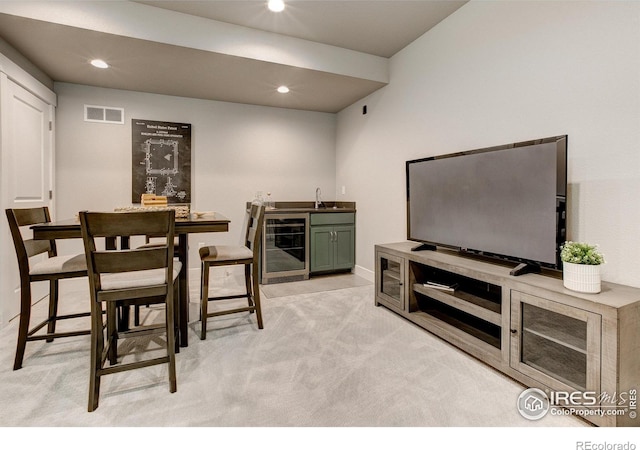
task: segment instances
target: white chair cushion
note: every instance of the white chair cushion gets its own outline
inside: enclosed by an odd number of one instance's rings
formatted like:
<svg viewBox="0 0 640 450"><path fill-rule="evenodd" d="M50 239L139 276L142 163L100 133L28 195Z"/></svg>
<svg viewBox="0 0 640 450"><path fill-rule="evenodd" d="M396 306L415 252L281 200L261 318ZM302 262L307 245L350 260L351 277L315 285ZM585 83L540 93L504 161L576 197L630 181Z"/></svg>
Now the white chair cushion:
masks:
<svg viewBox="0 0 640 450"><path fill-rule="evenodd" d="M158 242L151 242L141 245L136 248L153 248L160 247L166 245L165 242L160 241ZM174 248L178 249L177 248L179 245L179 239L176 237L174 240ZM153 239L161 239L159 238L150 238Z"/></svg>
<svg viewBox="0 0 640 450"><path fill-rule="evenodd" d="M201 259L211 261L228 261L248 259L254 258L252 250L245 246L237 246L217 245L200 248Z"/></svg>
<svg viewBox="0 0 640 450"><path fill-rule="evenodd" d="M30 269L30 275L44 275L60 273L66 273L87 270L86 262L86 258L84 254L79 254L77 255L68 255L52 257L33 265Z"/></svg>
<svg viewBox="0 0 640 450"><path fill-rule="evenodd" d="M158 285L164 284L165 280L165 269L152 269L148 270L121 273L105 274L101 275L101 286L102 290L110 290L136 288ZM177 279L182 266L180 262L175 261L173 267L173 280Z"/></svg>

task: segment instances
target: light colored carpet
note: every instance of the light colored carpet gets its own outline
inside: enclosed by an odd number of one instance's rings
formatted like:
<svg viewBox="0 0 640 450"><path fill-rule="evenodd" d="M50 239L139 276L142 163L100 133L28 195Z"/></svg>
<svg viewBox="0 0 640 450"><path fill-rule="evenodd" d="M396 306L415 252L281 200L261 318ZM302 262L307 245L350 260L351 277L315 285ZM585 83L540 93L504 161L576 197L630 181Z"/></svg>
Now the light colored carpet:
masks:
<svg viewBox="0 0 640 450"><path fill-rule="evenodd" d="M207 341L200 341L196 334L199 329L197 304L192 304L189 346L177 355L178 392L170 394L164 365L103 377L99 409L92 413L87 412L89 336L28 344L23 369L12 371L17 323L12 323L0 332L0 426L32 426L81 427L117 426L128 427L541 427L578 427L587 425L577 418L548 416L535 423L522 418L516 410L516 400L524 387L480 362L383 308L374 306L374 287L370 285L276 298L264 298L263 305L265 328L258 331L254 315L244 314L209 319ZM62 294L73 301L76 311L88 302L85 288L70 281L62 285ZM152 338L127 349L158 345ZM36 308L41 313L45 306L42 301ZM142 311L152 316L156 310ZM192 282L192 295L198 291Z"/></svg>
<svg viewBox="0 0 640 450"><path fill-rule="evenodd" d="M261 292L268 298L273 298L291 296L319 292L323 292L354 287L371 285L372 283L365 279L350 273L342 274L314 276L307 280L271 284L261 286Z"/></svg>

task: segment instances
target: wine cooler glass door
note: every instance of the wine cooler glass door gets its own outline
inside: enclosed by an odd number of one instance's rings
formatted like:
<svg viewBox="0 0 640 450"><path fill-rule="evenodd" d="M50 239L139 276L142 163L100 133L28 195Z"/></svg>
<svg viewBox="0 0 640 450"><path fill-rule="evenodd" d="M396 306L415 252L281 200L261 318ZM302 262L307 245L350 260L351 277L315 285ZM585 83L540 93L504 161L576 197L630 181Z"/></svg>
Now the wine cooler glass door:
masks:
<svg viewBox="0 0 640 450"><path fill-rule="evenodd" d="M308 278L309 269L308 242L308 214L289 215L279 214L267 216L265 220L263 248L263 282L267 283L281 278L298 277L302 279Z"/></svg>

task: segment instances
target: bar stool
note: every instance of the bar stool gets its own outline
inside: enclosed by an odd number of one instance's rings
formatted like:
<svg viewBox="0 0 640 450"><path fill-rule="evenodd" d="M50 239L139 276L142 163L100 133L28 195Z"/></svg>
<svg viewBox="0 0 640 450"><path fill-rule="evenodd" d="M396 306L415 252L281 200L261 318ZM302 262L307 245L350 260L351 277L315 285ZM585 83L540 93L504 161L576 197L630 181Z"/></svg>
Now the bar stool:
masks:
<svg viewBox="0 0 640 450"><path fill-rule="evenodd" d="M90 380L88 411L93 411L98 407L101 376L161 364L168 364L170 393L177 391L175 360L175 353L178 346L177 336L178 312L178 277L181 267L181 262L174 262L174 241L175 211L165 211L113 213L83 212L79 213L88 271L91 298L92 326ZM166 356L139 358L135 362L119 363L117 351L118 339L122 337L133 337L152 332L166 334ZM165 322L160 325L145 325L122 332L118 330L116 312L117 307L137 306L143 304L165 304ZM148 233L165 236L164 243L148 248L126 249L102 251L96 249L96 238L143 236ZM103 321L102 303L106 304L106 325Z"/></svg>
<svg viewBox="0 0 640 450"><path fill-rule="evenodd" d="M66 332L56 332L56 321L90 316L89 311L75 314L58 315L58 304L59 280L83 277L87 277L86 262L83 254L58 256L55 240L44 240L24 239L21 232L21 227L51 222L48 206L35 208L19 209L5 209L17 257L20 277L20 314L18 338L13 370L19 370L22 365L27 342L38 340L52 341L56 338L69 337L90 334L90 329ZM31 283L40 281L49 281L49 307L47 319L30 329L30 324L32 300ZM29 258L46 253L48 258L32 265ZM47 333L36 335L36 333L46 325Z"/></svg>
<svg viewBox="0 0 640 450"><path fill-rule="evenodd" d="M263 329L263 323L261 310L259 284L259 259L265 208L264 205L253 204L247 212L247 227L244 241L245 245L239 246L218 245L201 247L199 252L201 261L201 332L200 336L201 340L206 339L207 318L243 312L255 312L259 329ZM209 289L210 267L229 266L230 265L244 265L245 279L245 294L209 297ZM208 305L209 301L227 300L241 298L247 298L249 306L208 312Z"/></svg>

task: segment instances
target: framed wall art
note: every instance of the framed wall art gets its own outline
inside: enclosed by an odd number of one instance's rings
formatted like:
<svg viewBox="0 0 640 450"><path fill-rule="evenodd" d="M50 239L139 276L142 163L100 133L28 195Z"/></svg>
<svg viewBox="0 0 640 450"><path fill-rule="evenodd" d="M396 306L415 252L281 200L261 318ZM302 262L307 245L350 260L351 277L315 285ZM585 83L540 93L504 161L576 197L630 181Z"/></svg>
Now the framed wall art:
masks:
<svg viewBox="0 0 640 450"><path fill-rule="evenodd" d="M142 194L151 194L167 197L167 203L182 204L191 202L191 124L132 119L132 203L140 203Z"/></svg>

